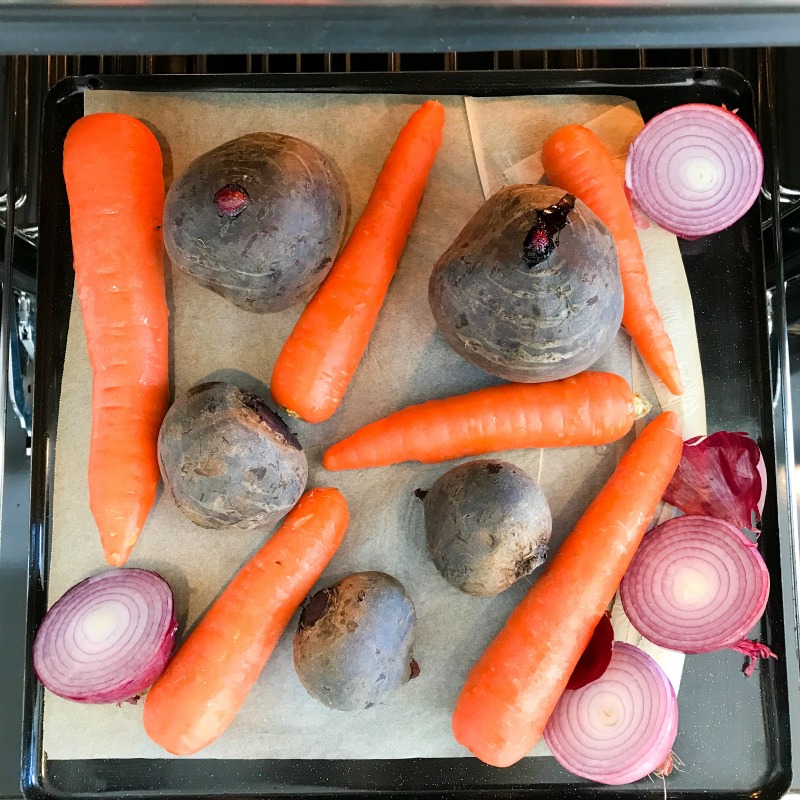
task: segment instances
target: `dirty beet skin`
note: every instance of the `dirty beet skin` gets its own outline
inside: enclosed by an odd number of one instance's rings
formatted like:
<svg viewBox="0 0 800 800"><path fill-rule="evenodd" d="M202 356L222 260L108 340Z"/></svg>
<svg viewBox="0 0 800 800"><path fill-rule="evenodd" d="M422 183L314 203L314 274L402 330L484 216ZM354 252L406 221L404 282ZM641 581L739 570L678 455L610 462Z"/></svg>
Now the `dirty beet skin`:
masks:
<svg viewBox="0 0 800 800"><path fill-rule="evenodd" d="M455 587L469 594L484 596L499 594L543 563L547 555L552 525L552 518L548 503L538 484L519 468L507 462L487 459L470 461L455 467L440 477L427 492L417 493L423 500L426 536L429 553L439 573Z"/></svg>
<svg viewBox="0 0 800 800"><path fill-rule="evenodd" d="M349 576L310 597L303 608L294 640L294 665L301 683L313 697L333 709L351 711L369 708L385 699L389 694L419 674L421 668L412 657L416 619L414 605L402 586L395 578L381 572L361 572Z"/></svg>
<svg viewBox="0 0 800 800"><path fill-rule="evenodd" d="M623 311L623 295L615 244L604 224L582 203L556 187L519 184L501 189L485 202L434 266L429 285L429 303L439 329L450 346L466 360L503 379L522 382L540 382L570 377L591 366L610 346L619 330Z"/></svg>
<svg viewBox="0 0 800 800"><path fill-rule="evenodd" d="M175 401L166 416L159 433L158 458L164 483L179 509L194 523L206 528L225 529L229 528L252 529L270 527L284 516L296 504L305 488L308 473L306 458L299 442L276 413L258 396L231 384L220 382L209 382L195 385Z"/></svg>
<svg viewBox="0 0 800 800"><path fill-rule="evenodd" d="M194 279L244 309L259 312L278 312L308 299L326 277L341 245L346 219L346 189L342 178L329 159L312 145L297 138L276 133L252 133L219 146L196 159L172 184L166 198L163 230L166 249L173 263Z"/></svg>

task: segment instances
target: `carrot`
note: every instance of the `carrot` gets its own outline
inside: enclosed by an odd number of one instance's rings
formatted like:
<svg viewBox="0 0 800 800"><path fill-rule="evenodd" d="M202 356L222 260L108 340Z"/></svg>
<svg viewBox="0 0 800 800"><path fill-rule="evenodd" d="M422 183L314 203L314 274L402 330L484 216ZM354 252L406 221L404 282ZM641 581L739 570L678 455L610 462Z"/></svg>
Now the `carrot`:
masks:
<svg viewBox="0 0 800 800"><path fill-rule="evenodd" d="M470 672L455 709L452 722L455 738L483 761L494 766L509 766L525 756L539 740L548 720L596 626L611 601L680 460L683 446L678 416L666 411L648 425L622 458L613 474L567 537L547 567Z"/></svg>
<svg viewBox="0 0 800 800"><path fill-rule="evenodd" d="M359 469L413 460L430 463L508 449L601 445L617 440L629 431L641 409L636 406L642 400L634 396L627 382L615 373L585 372L571 378L540 384L505 384L439 400L432 400L405 408L366 426L328 449L323 458L323 466L329 470Z"/></svg>
<svg viewBox="0 0 800 800"><path fill-rule="evenodd" d="M123 114L93 114L78 120L68 131L64 146L63 168L69 203L76 286L80 302L92 372L92 425L88 475L90 504L108 564L115 566L124 564L137 540L152 505L160 479L157 457L157 436L169 402L168 323L161 231L164 200L161 147L144 123Z"/></svg>
<svg viewBox="0 0 800 800"><path fill-rule="evenodd" d="M542 162L550 182L582 200L608 228L614 239L617 248L624 295L623 325L631 336L642 356L673 394L683 394L683 387L673 347L651 293L644 258L627 197L607 149L593 132L582 126L573 124L559 129L545 141L542 150Z"/></svg>
<svg viewBox="0 0 800 800"><path fill-rule="evenodd" d="M274 400L291 414L313 423L325 421L336 411L363 355L410 232L442 137L445 115L443 107L437 101L428 101L413 114L400 132L383 166L364 210L327 278L301 315L280 353L273 370L270 387Z"/></svg>
<svg viewBox="0 0 800 800"><path fill-rule="evenodd" d="M168 752L178 755L190 755L208 745L224 732L245 700L295 611L309 592L340 544L348 523L347 503L340 492L332 487L308 491L285 519L281 527L235 576L192 631L146 697L143 714L144 727L149 737Z"/></svg>

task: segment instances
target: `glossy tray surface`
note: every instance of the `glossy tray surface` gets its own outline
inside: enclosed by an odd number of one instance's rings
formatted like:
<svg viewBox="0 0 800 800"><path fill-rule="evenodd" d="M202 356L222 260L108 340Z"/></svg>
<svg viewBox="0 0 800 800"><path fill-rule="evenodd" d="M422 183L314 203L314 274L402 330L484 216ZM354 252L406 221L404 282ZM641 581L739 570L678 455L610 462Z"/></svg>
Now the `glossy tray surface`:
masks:
<svg viewBox="0 0 800 800"><path fill-rule="evenodd" d="M645 119L686 101L725 104L753 125L753 97L749 85L735 72L705 69L648 69L544 72L329 74L213 76L90 77L63 81L48 97L43 137L39 264L39 317L31 507L31 550L28 609L29 647L45 609L55 435L73 281L67 200L61 170L62 147L67 128L83 114L83 93L110 89L133 91L381 92L432 95L616 94L636 100ZM47 761L42 751L42 690L33 675L28 654L22 783L28 797L93 797L325 796L348 797L376 794L398 797L433 796L544 797L664 797L662 783L645 781L626 787L601 787L569 776L550 758L527 759L507 770L492 769L471 758L382 761L132 760ZM749 431L761 444L770 477L760 545L772 576L772 594L759 636L778 654L786 652L778 518L764 262L759 211L756 206L738 225L718 235L680 244L694 303L705 385L709 430ZM674 749L686 766L668 778L667 797L778 798L790 787L791 763L786 662L769 660L749 681L740 674L740 657L722 653L688 657L680 692L680 730Z"/></svg>

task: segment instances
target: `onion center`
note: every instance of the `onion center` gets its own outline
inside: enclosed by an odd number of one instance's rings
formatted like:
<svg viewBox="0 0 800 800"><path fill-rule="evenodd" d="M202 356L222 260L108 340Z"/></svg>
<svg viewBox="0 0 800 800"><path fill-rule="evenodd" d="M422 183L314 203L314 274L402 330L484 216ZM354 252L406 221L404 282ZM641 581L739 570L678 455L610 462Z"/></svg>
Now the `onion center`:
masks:
<svg viewBox="0 0 800 800"><path fill-rule="evenodd" d="M721 178L718 170L712 160L701 157L695 157L686 160L681 166L681 179L684 184L699 192L713 191L720 182Z"/></svg>
<svg viewBox="0 0 800 800"><path fill-rule="evenodd" d="M85 615L82 624L82 632L91 643L101 643L108 639L113 632L119 627L127 627L129 620L129 614L124 621L120 612L125 610L113 609L107 606L103 606Z"/></svg>
<svg viewBox="0 0 800 800"><path fill-rule="evenodd" d="M610 692L602 692L594 697L589 706L588 717L593 727L600 730L607 729L615 730L619 728L621 723L624 718L624 710L621 706L620 700L618 696Z"/></svg>
<svg viewBox="0 0 800 800"><path fill-rule="evenodd" d="M673 582L673 595L676 601L684 607L693 608L706 606L715 597L719 587L719 580L713 581L705 570L686 565L678 566Z"/></svg>

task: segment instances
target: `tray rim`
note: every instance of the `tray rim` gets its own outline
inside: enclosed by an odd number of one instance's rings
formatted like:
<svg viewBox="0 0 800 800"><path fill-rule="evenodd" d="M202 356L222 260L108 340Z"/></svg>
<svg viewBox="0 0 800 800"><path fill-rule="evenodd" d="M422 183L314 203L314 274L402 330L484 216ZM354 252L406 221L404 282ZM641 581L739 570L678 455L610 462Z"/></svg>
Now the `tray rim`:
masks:
<svg viewBox="0 0 800 800"><path fill-rule="evenodd" d="M634 69L617 68L542 70L372 73L323 73L115 76L67 77L54 86L46 97L42 142L45 149L48 133L67 104L79 100L87 91L110 90L153 93L200 92L310 93L503 96L536 94L624 94L626 88L711 86L743 93L752 109L752 88L741 74L729 68L650 68ZM34 632L44 610L49 552L55 431L49 416L58 406L59 375L49 371L54 358L48 346L45 359L36 359L36 387L47 384L47 392L38 391L34 399L34 424L32 458L30 553L29 560L22 773L21 784L24 796L34 798L99 796L94 793L66 794L47 784L41 734L42 689L33 673L31 651ZM791 784L792 764L779 762L760 790L763 798L782 797ZM431 793L508 797L510 785L461 787L451 792L415 790L393 791L399 798ZM580 783L558 785L559 790L577 797L614 796L615 788ZM309 787L310 793L343 798L365 794L380 794L385 790L330 791ZM48 259L53 247L46 234L42 238L51 249L40 248L39 280L57 258ZM50 343L49 316L41 314L38 322L37 341ZM196 793L168 793L152 789L137 796L179 798L204 796ZM769 452L776 457L774 424L764 419L764 434L770 433ZM514 793L539 796L543 785L519 786ZM54 210L42 190L40 196L45 220ZM40 287L40 302L52 299L47 280ZM786 682L785 661L775 670L779 685ZM169 762L165 759L127 759L122 761L146 764ZM729 797L750 797L750 791L719 793ZM101 793L108 798L131 793L121 790ZM771 481L768 498L776 506L775 487ZM670 795L688 797L693 793L682 790L671 790ZM782 602L776 623L785 625ZM760 277L764 275L763 240L759 238L762 259ZM789 736L788 707L783 709L788 718L782 735ZM619 796L631 796L625 787L619 787ZM235 792L234 797L265 796ZM772 391L771 379L764 381L764 389ZM778 468L775 457L768 462ZM292 795L301 796L302 788ZM786 403L781 392L779 402Z"/></svg>

